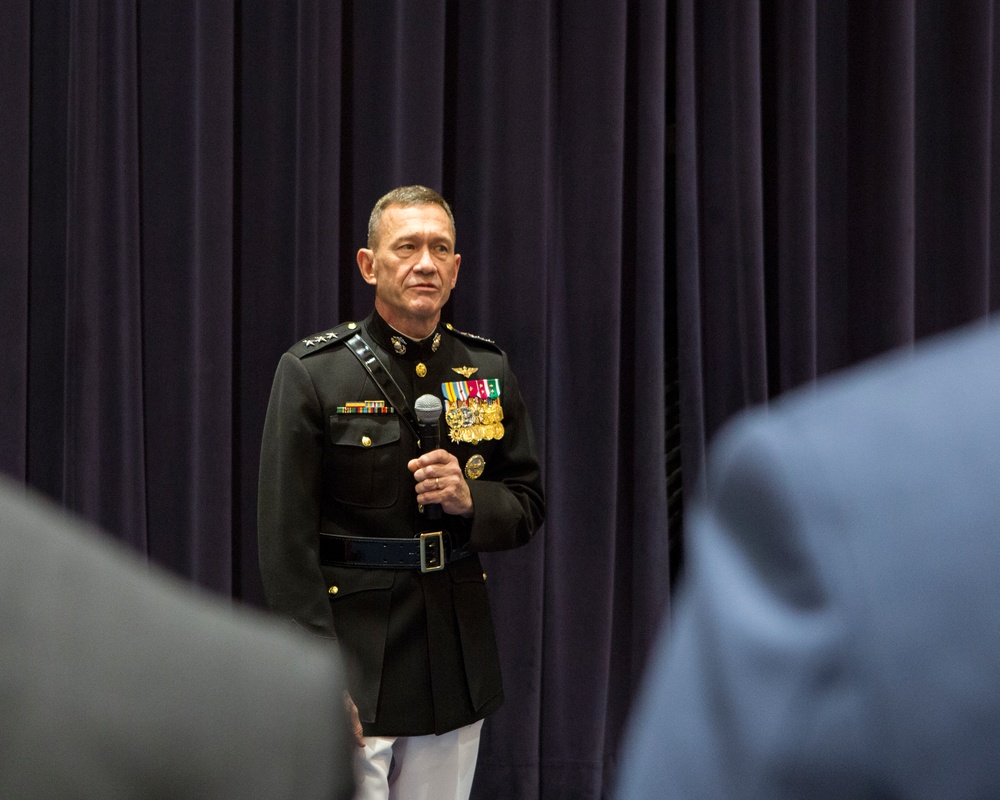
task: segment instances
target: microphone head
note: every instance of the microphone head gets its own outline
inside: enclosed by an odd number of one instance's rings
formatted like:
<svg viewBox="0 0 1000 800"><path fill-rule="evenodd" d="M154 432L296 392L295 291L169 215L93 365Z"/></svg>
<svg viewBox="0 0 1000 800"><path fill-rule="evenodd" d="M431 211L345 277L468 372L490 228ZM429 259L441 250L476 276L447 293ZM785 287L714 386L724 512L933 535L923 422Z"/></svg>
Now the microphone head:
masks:
<svg viewBox="0 0 1000 800"><path fill-rule="evenodd" d="M417 418L420 423L428 424L437 422L442 414L443 406L441 399L431 394L424 394L416 399L414 407Z"/></svg>

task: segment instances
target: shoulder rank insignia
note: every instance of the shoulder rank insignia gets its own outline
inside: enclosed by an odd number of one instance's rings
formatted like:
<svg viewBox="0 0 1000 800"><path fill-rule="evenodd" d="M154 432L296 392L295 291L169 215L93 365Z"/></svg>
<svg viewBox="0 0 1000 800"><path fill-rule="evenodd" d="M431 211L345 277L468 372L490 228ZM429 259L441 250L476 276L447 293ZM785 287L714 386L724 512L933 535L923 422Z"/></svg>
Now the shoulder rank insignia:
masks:
<svg viewBox="0 0 1000 800"><path fill-rule="evenodd" d="M502 352L499 346L492 340L481 336L456 329L451 323L445 323L445 329L461 338L474 342L483 344L498 352Z"/></svg>
<svg viewBox="0 0 1000 800"><path fill-rule="evenodd" d="M322 349L328 345L346 340L358 327L358 323L350 322L338 326L334 328L298 341L292 346L291 351L300 357Z"/></svg>
<svg viewBox="0 0 1000 800"><path fill-rule="evenodd" d="M338 334L334 332L327 332L310 338L304 339L302 343L307 347L315 346L329 341L338 337Z"/></svg>
<svg viewBox="0 0 1000 800"><path fill-rule="evenodd" d="M461 366L463 367L453 367L452 370L467 379L471 377L472 375L478 371L478 367Z"/></svg>

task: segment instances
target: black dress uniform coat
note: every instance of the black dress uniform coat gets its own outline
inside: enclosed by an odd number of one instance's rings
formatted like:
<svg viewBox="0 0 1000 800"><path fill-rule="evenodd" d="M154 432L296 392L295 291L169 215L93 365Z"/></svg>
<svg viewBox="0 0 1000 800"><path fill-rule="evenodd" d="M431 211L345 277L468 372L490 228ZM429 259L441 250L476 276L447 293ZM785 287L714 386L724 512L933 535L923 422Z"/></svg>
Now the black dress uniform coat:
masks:
<svg viewBox="0 0 1000 800"><path fill-rule="evenodd" d="M432 336L418 342L402 337L374 313L361 324L347 323L299 342L281 357L274 380L263 435L259 492L259 540L262 577L268 606L322 636L338 640L349 664L348 684L367 735L404 736L447 732L485 717L503 703L501 676L484 575L477 552L509 549L525 544L540 526L544 512L542 484L529 419L506 355L493 343L440 324ZM503 437L479 442L454 441L442 420L441 446L454 454L465 471L475 509L471 520L447 515L433 524L416 502L415 481L406 463L419 455L417 437L400 410L385 414L347 413L349 403L385 400L384 393L345 342L359 332L394 379L410 407L421 394L442 395L442 384L466 380L456 369L475 368L473 379L498 379L503 413ZM444 530L452 547L472 554L448 561L440 571L422 572L419 567L366 567L333 563L320 552L322 534L409 540L427 530Z"/></svg>

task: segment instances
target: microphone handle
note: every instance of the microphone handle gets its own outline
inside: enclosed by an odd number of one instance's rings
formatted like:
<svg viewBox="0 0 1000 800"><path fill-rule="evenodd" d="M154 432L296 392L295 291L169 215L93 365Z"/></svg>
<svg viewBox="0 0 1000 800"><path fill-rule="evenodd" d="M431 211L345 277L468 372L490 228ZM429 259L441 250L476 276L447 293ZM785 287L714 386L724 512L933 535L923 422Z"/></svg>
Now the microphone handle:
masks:
<svg viewBox="0 0 1000 800"><path fill-rule="evenodd" d="M419 440L419 451L422 455L440 448L440 422L428 423L418 422L417 429ZM440 503L432 503L424 506L424 515L426 519L435 521L441 519L442 510Z"/></svg>

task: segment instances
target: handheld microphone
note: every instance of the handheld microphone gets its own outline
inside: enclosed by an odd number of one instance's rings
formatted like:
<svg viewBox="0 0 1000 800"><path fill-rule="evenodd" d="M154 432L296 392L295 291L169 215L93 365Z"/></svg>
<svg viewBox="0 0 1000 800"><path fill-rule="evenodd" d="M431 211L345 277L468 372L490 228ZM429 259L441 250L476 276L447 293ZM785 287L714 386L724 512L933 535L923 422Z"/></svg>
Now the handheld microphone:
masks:
<svg viewBox="0 0 1000 800"><path fill-rule="evenodd" d="M443 408L441 399L431 394L424 394L417 398L414 407L418 422L417 429L419 440L419 451L421 455L428 453L440 447L440 419ZM441 507L439 503L424 505L425 517L430 520L437 520L441 518Z"/></svg>

